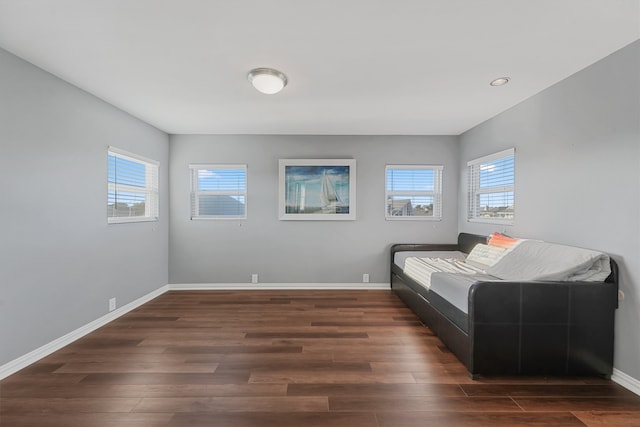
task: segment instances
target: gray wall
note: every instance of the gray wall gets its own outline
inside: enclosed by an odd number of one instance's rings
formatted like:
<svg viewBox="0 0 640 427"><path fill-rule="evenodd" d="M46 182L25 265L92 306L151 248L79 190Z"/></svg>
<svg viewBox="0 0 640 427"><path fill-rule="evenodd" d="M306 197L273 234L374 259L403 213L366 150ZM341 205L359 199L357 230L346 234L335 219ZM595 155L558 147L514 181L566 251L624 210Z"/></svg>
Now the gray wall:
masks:
<svg viewBox="0 0 640 427"><path fill-rule="evenodd" d="M640 216L640 42L636 42L462 135L461 140L459 207L460 231L485 233L505 229L509 234L597 249L611 253L621 267L621 288L626 295L616 315L615 367L636 379L640 379ZM504 149L516 146L516 218L513 226L503 227L466 222L466 161Z"/></svg>
<svg viewBox="0 0 640 427"><path fill-rule="evenodd" d="M388 251L391 242L451 242L456 240L457 226L458 148L457 137L340 136L177 135L170 138L171 209L169 283L248 283L252 273L258 273L261 283L361 283L363 273L369 273L371 282L389 282ZM357 221L279 221L278 216L278 162L279 158L355 158L357 162ZM438 222L416 221L384 221L385 164L444 164L444 192L443 220ZM189 221L189 163L246 163L248 167L248 216L247 220Z"/></svg>
<svg viewBox="0 0 640 427"><path fill-rule="evenodd" d="M2 231L0 250L0 366L87 324L108 312L108 298L115 297L121 306L167 284L168 234L168 135L0 49L0 182L2 186L0 216ZM107 225L106 213L107 191L107 145L112 145L160 161L160 222Z"/></svg>

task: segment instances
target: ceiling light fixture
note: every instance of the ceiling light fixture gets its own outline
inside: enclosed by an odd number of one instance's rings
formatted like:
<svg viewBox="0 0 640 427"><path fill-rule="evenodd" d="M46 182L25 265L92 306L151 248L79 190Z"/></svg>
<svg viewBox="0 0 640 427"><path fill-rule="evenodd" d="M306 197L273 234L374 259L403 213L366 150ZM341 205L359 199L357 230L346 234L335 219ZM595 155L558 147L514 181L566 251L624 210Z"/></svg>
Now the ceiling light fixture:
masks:
<svg viewBox="0 0 640 427"><path fill-rule="evenodd" d="M269 68L257 68L250 71L247 76L248 80L254 87L258 91L265 94L274 94L279 92L286 86L288 81L286 76L281 72L277 70Z"/></svg>
<svg viewBox="0 0 640 427"><path fill-rule="evenodd" d="M493 86L502 86L507 84L510 80L510 78L508 77L500 77L490 82L490 85Z"/></svg>

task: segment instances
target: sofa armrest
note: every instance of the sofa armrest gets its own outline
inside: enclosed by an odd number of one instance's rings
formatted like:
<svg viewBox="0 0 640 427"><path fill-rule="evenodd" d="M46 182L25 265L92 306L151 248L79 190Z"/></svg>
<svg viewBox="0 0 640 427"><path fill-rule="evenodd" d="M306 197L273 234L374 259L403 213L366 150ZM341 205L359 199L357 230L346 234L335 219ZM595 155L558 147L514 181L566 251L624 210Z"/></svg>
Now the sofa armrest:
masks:
<svg viewBox="0 0 640 427"><path fill-rule="evenodd" d="M469 369L472 374L479 372L495 372L503 368L505 372L563 374L599 373L608 376L612 373L614 320L617 303L617 284L604 282L520 282L482 281L474 283L469 291L469 334L472 358Z"/></svg>
<svg viewBox="0 0 640 427"><path fill-rule="evenodd" d="M480 323L510 322L522 322L551 323L575 319L569 317L585 312L590 316L600 311L608 312L617 307L617 284L608 282L528 281L517 282L499 281L478 281L472 285L469 291L469 317Z"/></svg>

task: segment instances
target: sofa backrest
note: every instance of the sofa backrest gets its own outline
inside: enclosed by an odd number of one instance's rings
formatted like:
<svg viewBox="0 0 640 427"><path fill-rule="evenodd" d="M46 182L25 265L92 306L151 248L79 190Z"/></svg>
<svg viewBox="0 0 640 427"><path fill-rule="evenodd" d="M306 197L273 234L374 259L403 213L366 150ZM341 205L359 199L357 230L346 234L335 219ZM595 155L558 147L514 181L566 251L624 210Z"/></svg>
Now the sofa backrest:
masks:
<svg viewBox="0 0 640 427"><path fill-rule="evenodd" d="M468 254L478 243L486 244L488 241L488 236L484 236L475 234L465 233L459 233L458 238L458 246L460 251Z"/></svg>

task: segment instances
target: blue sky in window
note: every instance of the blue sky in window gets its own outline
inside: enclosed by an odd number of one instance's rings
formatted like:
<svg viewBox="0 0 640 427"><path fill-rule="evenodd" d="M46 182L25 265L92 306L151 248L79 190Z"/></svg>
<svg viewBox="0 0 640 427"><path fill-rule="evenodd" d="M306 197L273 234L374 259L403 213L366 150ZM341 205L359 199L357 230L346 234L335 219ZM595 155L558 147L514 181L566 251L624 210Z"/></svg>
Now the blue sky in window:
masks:
<svg viewBox="0 0 640 427"><path fill-rule="evenodd" d="M498 192L500 193L481 194L479 195L480 199L480 206L499 207L509 206L513 205L514 201L514 192Z"/></svg>
<svg viewBox="0 0 640 427"><path fill-rule="evenodd" d="M387 175L386 179L387 187L387 191L434 191L435 185L435 175L433 170L425 169L387 169Z"/></svg>
<svg viewBox="0 0 640 427"><path fill-rule="evenodd" d="M514 185L514 156L504 158L480 165L480 188L485 188L497 186Z"/></svg>
<svg viewBox="0 0 640 427"><path fill-rule="evenodd" d="M514 185L514 157L510 156L505 158L500 159L480 165L479 177L480 181L479 184L480 188L484 188L501 187ZM514 191L499 191L479 195L479 202L480 206L492 208L501 207L509 207L514 205Z"/></svg>
<svg viewBox="0 0 640 427"><path fill-rule="evenodd" d="M117 194L117 202L131 206L137 203L142 203L146 202L146 196L142 193L138 193L118 191ZM109 191L108 196L108 204L111 205L116 203L116 195L115 191Z"/></svg>
<svg viewBox="0 0 640 427"><path fill-rule="evenodd" d="M116 184L116 188L109 189L108 194L108 205L111 206L117 203L119 206L123 205L132 206L146 203L146 198L144 193L133 192L129 191L123 191L123 187L118 187L118 185L133 187L144 189L146 185L146 165L143 163L127 159L112 154L108 154L108 182L111 184Z"/></svg>
<svg viewBox="0 0 640 427"><path fill-rule="evenodd" d="M144 188L146 179L146 164L126 159L112 155L108 155L108 182L110 183L140 187Z"/></svg>
<svg viewBox="0 0 640 427"><path fill-rule="evenodd" d="M203 191L223 191L246 190L246 171L243 169L228 169L208 170L200 169L198 172L198 190Z"/></svg>

